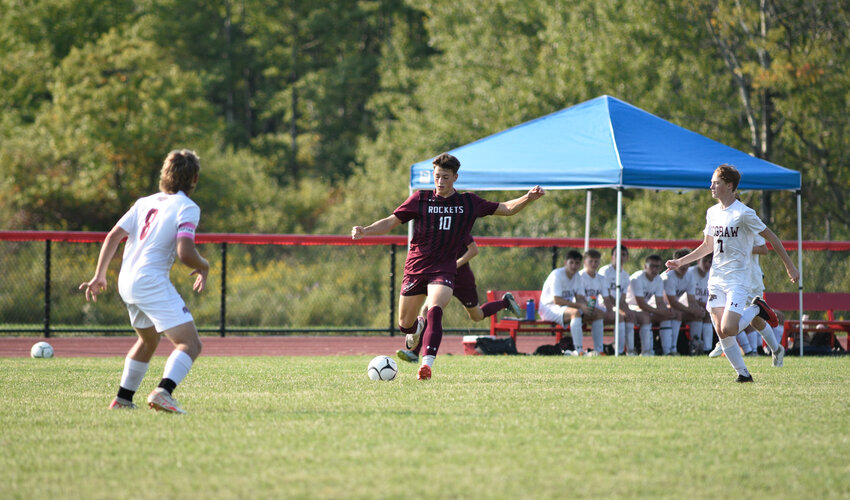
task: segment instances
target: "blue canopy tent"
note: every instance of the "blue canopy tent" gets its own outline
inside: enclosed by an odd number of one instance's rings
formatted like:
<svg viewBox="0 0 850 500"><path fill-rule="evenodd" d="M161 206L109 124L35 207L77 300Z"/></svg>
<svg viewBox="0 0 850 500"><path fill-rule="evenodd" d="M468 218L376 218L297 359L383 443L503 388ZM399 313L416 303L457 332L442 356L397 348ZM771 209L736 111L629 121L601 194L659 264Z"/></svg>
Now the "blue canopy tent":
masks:
<svg viewBox="0 0 850 500"><path fill-rule="evenodd" d="M622 221L622 190L628 188L679 190L708 188L713 171L722 163L734 164L742 174L740 190L778 190L795 191L797 195L798 265L802 273L801 216L801 174L760 159L678 126L613 97L605 95L513 127L450 151L462 164L461 174L455 186L458 190L526 190L536 185L549 189L588 189L588 204L585 241L589 240L590 190L598 188L617 188L617 245L621 243ZM413 190L433 188L432 158L411 166L409 188ZM802 315L802 277L799 284L800 308Z"/></svg>

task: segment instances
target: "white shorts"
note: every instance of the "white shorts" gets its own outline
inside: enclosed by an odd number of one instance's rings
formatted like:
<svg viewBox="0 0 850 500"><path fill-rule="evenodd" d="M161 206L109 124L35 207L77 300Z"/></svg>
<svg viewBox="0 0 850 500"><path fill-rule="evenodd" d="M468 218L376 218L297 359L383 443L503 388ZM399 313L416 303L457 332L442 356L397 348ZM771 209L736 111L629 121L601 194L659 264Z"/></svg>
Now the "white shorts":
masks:
<svg viewBox="0 0 850 500"><path fill-rule="evenodd" d="M542 320L554 322L563 327L564 326L564 314L569 306L565 306L554 304L541 304L538 313Z"/></svg>
<svg viewBox="0 0 850 500"><path fill-rule="evenodd" d="M709 298L705 308L710 312L713 308L722 307L728 310L742 315L744 310L750 303L747 299L750 294L750 290L747 290L742 287L720 288L714 288L709 286Z"/></svg>
<svg viewBox="0 0 850 500"><path fill-rule="evenodd" d="M182 324L193 321L193 317L182 298L175 293L166 298L137 304L126 304L132 326L139 329L155 327L157 332L162 332Z"/></svg>

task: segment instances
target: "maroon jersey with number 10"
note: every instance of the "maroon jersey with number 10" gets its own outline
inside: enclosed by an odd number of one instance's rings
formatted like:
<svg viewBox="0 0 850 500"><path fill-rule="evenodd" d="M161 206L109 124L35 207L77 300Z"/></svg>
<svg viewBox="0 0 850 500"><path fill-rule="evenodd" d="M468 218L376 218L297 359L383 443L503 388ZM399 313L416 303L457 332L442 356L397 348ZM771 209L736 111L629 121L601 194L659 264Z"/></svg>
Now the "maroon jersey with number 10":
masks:
<svg viewBox="0 0 850 500"><path fill-rule="evenodd" d="M487 201L472 193L456 193L446 198L440 197L432 190L419 190L411 196L392 213L404 223L414 220L413 233L404 269L405 274L456 273L456 261L459 250L469 242L472 228L477 218L492 215L498 207L499 203Z"/></svg>

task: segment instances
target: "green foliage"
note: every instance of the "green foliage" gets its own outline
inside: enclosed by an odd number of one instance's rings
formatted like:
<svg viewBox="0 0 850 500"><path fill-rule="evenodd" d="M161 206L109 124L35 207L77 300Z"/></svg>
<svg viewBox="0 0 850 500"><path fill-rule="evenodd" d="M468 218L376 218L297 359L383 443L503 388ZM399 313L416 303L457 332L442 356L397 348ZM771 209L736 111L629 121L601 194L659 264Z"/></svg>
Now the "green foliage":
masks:
<svg viewBox="0 0 850 500"><path fill-rule="evenodd" d="M713 2L588 0L566 3L532 0L306 2L127 0L106 3L89 0L0 1L0 214L7 228L50 229L107 229L135 198L156 189L157 168L168 149L187 146L202 153L207 192L199 192L208 227L223 231L294 231L347 232L351 225L383 217L404 199L410 164L514 125L603 94L614 95L693 131L803 172L804 238L847 238L850 219L847 197L845 110L850 102L847 33L850 11L842 2L789 1L757 4ZM662 196L652 192L626 192L624 208L630 236L688 238L695 230L685 208L698 194ZM552 194L528 212L534 222L488 221L478 227L486 234L537 236L582 235L583 193ZM746 195L780 235L796 233L795 199L787 194ZM612 235L616 193L594 193L593 235ZM252 172L233 175L226 164L243 165ZM495 199L512 199L517 193L494 193Z"/></svg>

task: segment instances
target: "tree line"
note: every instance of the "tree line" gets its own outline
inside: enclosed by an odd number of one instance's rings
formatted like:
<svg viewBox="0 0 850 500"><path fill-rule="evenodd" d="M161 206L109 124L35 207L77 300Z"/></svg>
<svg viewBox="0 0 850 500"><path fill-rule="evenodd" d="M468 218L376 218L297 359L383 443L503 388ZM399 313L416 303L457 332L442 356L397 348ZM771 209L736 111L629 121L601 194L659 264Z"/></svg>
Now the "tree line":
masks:
<svg viewBox="0 0 850 500"><path fill-rule="evenodd" d="M321 2L298 0L44 0L32 2L0 0L0 212L5 229L107 230L135 199L156 190L160 161L171 148L188 147L200 152L204 169L196 197L203 210L202 232L337 233L384 216L404 200L410 164L517 124L604 94L610 94L684 127L764 159L803 172L803 230L805 239L846 239L850 237L849 170L842 167L850 158L845 111L850 103L850 6L827 0L748 1L694 0L578 0L570 3L541 0L325 0ZM706 191L680 193L626 192L624 236L632 238L699 238L705 209L711 202ZM482 220L476 235L581 236L584 230L584 192L558 192L531 208L522 223ZM796 235L796 207L792 193L744 193L744 198L785 239ZM611 237L615 221L615 193L603 190L594 196L593 236Z"/></svg>

